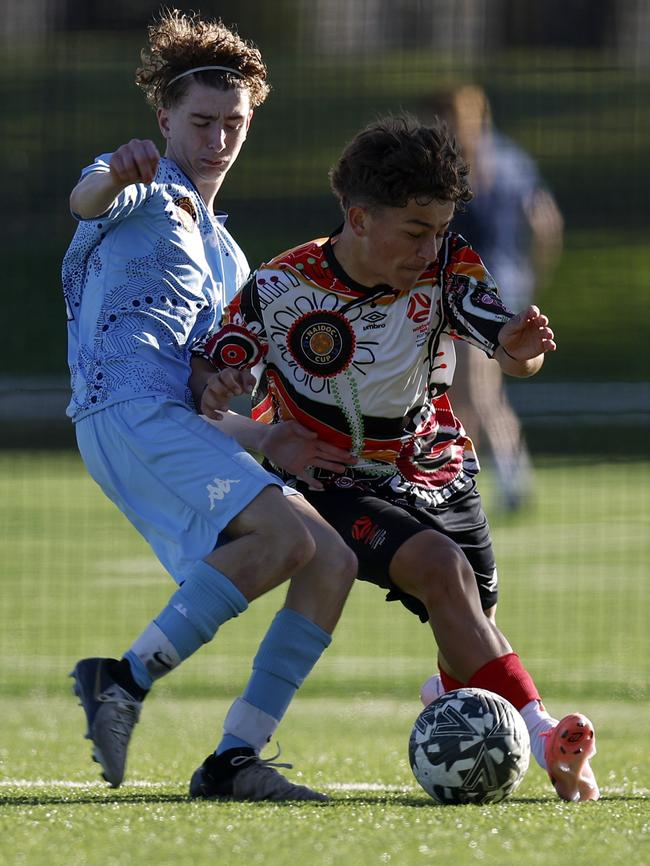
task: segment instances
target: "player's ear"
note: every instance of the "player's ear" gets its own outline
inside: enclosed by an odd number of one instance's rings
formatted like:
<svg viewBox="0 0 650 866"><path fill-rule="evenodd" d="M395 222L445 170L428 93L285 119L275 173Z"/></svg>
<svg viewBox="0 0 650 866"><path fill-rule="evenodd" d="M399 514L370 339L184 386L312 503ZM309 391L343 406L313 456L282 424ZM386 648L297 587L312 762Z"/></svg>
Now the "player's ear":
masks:
<svg viewBox="0 0 650 866"><path fill-rule="evenodd" d="M354 234L359 237L362 237L366 235L369 216L367 209L359 205L351 205L347 211L347 220Z"/></svg>
<svg viewBox="0 0 650 866"><path fill-rule="evenodd" d="M168 139L170 136L169 123L169 114L166 108L158 108L156 113L159 127L162 134L165 139Z"/></svg>
<svg viewBox="0 0 650 866"><path fill-rule="evenodd" d="M251 109L248 114L247 121L246 119L245 129L247 135L252 121L253 115L253 109Z"/></svg>

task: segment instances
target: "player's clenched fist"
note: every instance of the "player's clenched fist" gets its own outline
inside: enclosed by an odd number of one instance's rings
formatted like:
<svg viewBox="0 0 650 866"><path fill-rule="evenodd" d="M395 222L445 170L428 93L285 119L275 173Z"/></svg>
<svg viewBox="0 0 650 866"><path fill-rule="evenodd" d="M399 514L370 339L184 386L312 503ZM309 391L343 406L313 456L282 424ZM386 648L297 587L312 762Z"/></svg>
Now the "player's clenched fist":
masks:
<svg viewBox="0 0 650 866"><path fill-rule="evenodd" d="M132 183L152 183L160 160L160 156L157 146L150 140L133 139L126 144L121 145L113 154L109 164L112 177L120 184L125 186Z"/></svg>
<svg viewBox="0 0 650 866"><path fill-rule="evenodd" d="M251 393L255 384L255 377L247 370L242 370L227 368L210 376L204 388L201 398L200 412L209 418L218 419L222 417L221 413L228 410L230 400L239 395Z"/></svg>

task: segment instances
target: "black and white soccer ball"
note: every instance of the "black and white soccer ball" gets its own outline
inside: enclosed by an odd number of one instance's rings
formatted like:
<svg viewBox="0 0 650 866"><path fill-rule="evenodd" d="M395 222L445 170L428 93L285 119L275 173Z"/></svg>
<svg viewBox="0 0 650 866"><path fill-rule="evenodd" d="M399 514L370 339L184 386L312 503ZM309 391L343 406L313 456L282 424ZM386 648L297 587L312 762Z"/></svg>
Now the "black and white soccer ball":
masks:
<svg viewBox="0 0 650 866"><path fill-rule="evenodd" d="M424 790L439 804L483 804L501 802L515 790L525 775L530 760L530 741L527 729L520 714L507 700L492 692L474 688L462 688L445 694L428 705L419 715L414 725L409 742L409 760L415 777Z"/></svg>

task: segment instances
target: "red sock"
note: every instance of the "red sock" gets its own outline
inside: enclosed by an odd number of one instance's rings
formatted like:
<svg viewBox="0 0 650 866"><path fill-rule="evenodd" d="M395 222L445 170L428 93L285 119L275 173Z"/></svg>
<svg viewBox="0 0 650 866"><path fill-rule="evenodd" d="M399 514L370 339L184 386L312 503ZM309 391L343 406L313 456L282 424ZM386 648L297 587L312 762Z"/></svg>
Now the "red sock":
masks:
<svg viewBox="0 0 650 866"><path fill-rule="evenodd" d="M537 689L531 677L522 664L516 653L510 653L494 659L487 663L474 673L467 683L468 687L480 688L497 693L513 704L516 709L520 710L531 701L540 699Z"/></svg>
<svg viewBox="0 0 650 866"><path fill-rule="evenodd" d="M441 668L439 667L440 676L445 692L447 692L462 688L465 684L455 679L446 672Z"/></svg>

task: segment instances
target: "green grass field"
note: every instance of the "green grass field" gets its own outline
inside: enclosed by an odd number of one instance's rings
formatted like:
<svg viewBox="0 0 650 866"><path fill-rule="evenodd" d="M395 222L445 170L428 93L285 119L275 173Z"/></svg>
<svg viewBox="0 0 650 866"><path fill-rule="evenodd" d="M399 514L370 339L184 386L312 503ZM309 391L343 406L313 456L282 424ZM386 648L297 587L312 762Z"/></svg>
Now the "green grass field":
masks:
<svg viewBox="0 0 650 866"><path fill-rule="evenodd" d="M185 795L190 774L212 746L217 726L229 703L223 700L153 698L133 739L128 783L115 792L96 782L87 742L80 740L81 717L70 698L13 698L3 712L5 778L0 783L0 828L5 863L56 866L114 864L264 864L282 866L304 862L318 866L356 866L387 863L402 866L420 863L603 866L649 862L650 772L644 764L650 725L646 705L609 701L585 701L582 705L599 723L599 753L594 762L604 793L599 803L565 804L556 799L541 770L535 765L510 801L485 807L435 807L414 782L406 759L406 745L417 702L388 698L309 698L297 700L280 732L286 757L296 763L291 775L332 794L332 804L230 804L189 802ZM563 702L554 702L559 713L570 706Z"/></svg>
<svg viewBox="0 0 650 866"><path fill-rule="evenodd" d="M294 703L278 733L285 759L296 765L289 775L330 793L334 801L324 806L300 805L193 803L185 798L190 774L215 744L226 709L245 681L256 645L283 597L279 590L260 600L240 619L225 626L213 643L155 689L133 739L126 785L114 792L99 782L67 675L77 657L120 654L165 601L173 587L136 534L95 488L73 453L0 453L0 540L3 582L0 621L0 864L245 864L394 864L530 864L586 866L650 862L650 769L647 762L650 639L647 628L650 464L537 460L536 502L524 513L492 520L502 588L499 621L537 680L552 713L579 708L596 722L600 751L594 762L604 796L598 804L564 804L557 800L540 768L532 766L520 788L507 803L485 807L437 807L417 786L408 767L406 743L419 709L418 687L433 669L434 647L427 629L369 585L356 586L330 649ZM489 514L490 478L486 471L482 486Z"/></svg>

